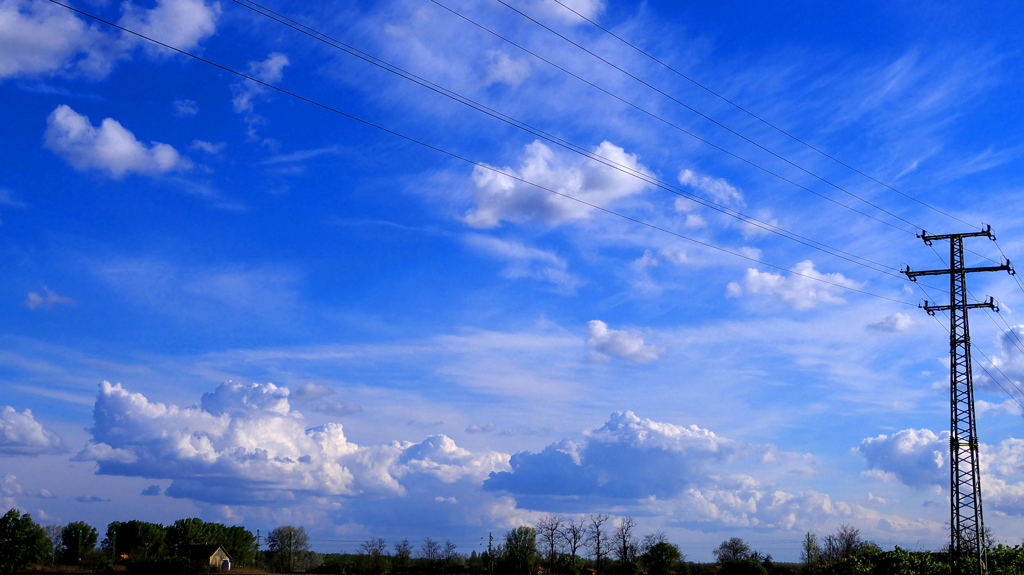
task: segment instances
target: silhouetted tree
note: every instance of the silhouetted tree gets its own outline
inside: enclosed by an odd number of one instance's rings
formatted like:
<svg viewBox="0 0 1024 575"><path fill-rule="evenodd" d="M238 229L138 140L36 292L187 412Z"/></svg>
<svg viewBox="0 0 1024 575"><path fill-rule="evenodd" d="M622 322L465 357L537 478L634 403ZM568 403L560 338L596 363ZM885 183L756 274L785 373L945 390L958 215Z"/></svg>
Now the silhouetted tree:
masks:
<svg viewBox="0 0 1024 575"><path fill-rule="evenodd" d="M713 552L718 562L723 564L727 562L736 561L743 561L749 558L751 554L751 550L748 544L738 537L732 537L719 545Z"/></svg>
<svg viewBox="0 0 1024 575"><path fill-rule="evenodd" d="M561 531L564 519L560 516L556 515L548 515L540 520L536 526L536 532L547 552L546 559L549 565L554 564L558 547L561 542Z"/></svg>
<svg viewBox="0 0 1024 575"><path fill-rule="evenodd" d="M309 539L304 528L288 525L274 528L267 536L267 543L269 551L273 554L271 563L273 568L280 571L284 570L291 572L298 570L306 570L310 565Z"/></svg>
<svg viewBox="0 0 1024 575"><path fill-rule="evenodd" d="M806 569L818 564L821 558L822 550L817 538L815 534L811 532L807 532L804 537L801 553L801 561Z"/></svg>
<svg viewBox="0 0 1024 575"><path fill-rule="evenodd" d="M405 538L394 544L393 567L399 570L403 570L409 567L410 560L412 553L412 549L408 538Z"/></svg>
<svg viewBox="0 0 1024 575"><path fill-rule="evenodd" d="M98 531L90 525L80 521L67 524L62 530L61 535L62 545L61 560L63 564L75 565L79 564L83 558L95 549L98 538Z"/></svg>
<svg viewBox="0 0 1024 575"><path fill-rule="evenodd" d="M660 537L657 541L648 546L641 557L644 566L649 575L668 575L674 571L684 558L677 546Z"/></svg>
<svg viewBox="0 0 1024 575"><path fill-rule="evenodd" d="M637 551L637 544L635 532L636 522L632 517L623 517L612 533L612 538L614 542L614 553L619 562L624 565L633 563L636 559Z"/></svg>
<svg viewBox="0 0 1024 575"><path fill-rule="evenodd" d="M368 561L367 569L371 573L381 573L386 570L387 546L384 538L374 537L366 540L361 543L359 548L361 553L367 557Z"/></svg>
<svg viewBox="0 0 1024 575"><path fill-rule="evenodd" d="M498 563L498 571L503 575L534 575L539 561L536 542L537 534L533 528L526 526L522 526L506 532L505 542L502 548L503 552Z"/></svg>
<svg viewBox="0 0 1024 575"><path fill-rule="evenodd" d="M133 559L144 559L162 555L165 549L168 529L159 524L135 520L124 522L116 521L108 524L105 536L101 544L102 548L111 554L111 558L115 560L123 556ZM228 550L229 555L234 559L236 555Z"/></svg>
<svg viewBox="0 0 1024 575"><path fill-rule="evenodd" d="M48 558L51 565L55 565L63 546L61 534L63 529L62 525L51 524L44 527L44 531L48 539L50 545Z"/></svg>
<svg viewBox="0 0 1024 575"><path fill-rule="evenodd" d="M454 542L447 538L441 550L441 558L445 566L450 566L455 561L458 556L457 551L456 553L457 546Z"/></svg>
<svg viewBox="0 0 1024 575"><path fill-rule="evenodd" d="M43 528L36 524L28 513L22 514L12 508L0 518L0 572L7 573L13 573L26 567L27 565L45 560L49 552L49 541Z"/></svg>
<svg viewBox="0 0 1024 575"><path fill-rule="evenodd" d="M582 518L577 521L572 519L566 520L560 534L570 555L570 575L576 575L576 567L578 551L584 544L587 534L586 523Z"/></svg>
<svg viewBox="0 0 1024 575"><path fill-rule="evenodd" d="M607 552L606 550L608 546L607 535L604 525L611 517L606 514L591 514L589 517L589 528L587 534L587 545L593 554L597 571L600 572L602 561Z"/></svg>

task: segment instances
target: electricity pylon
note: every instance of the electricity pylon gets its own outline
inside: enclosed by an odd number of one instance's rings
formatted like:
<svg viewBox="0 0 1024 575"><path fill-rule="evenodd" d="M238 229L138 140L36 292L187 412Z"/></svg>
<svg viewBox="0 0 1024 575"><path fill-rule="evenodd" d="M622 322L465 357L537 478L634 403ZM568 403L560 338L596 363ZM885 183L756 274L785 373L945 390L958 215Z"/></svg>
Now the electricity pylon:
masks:
<svg viewBox="0 0 1024 575"><path fill-rule="evenodd" d="M968 309L987 308L998 311L993 299L977 303L967 303L966 273L1004 271L1015 274L1008 260L1000 266L964 268L963 239L967 237L986 237L995 241L989 225L983 231L957 234L930 235L923 231L917 236L930 246L934 240L950 240L949 269L913 271L908 267L903 271L912 282L919 276L938 275L950 275L949 305L934 305L925 300L922 307L930 316L939 311L948 311L950 322L950 400L951 413L950 436L951 497L951 530L950 557L953 573L986 573L987 569L985 532L982 509L979 451L979 443L976 431Z"/></svg>

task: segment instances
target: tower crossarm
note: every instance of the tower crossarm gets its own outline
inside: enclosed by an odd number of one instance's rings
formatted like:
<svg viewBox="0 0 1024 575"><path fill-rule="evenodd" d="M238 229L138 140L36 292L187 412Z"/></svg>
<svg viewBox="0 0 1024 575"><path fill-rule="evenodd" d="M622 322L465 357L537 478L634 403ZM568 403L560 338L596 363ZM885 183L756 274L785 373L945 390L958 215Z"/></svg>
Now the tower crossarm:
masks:
<svg viewBox="0 0 1024 575"><path fill-rule="evenodd" d="M1011 275L1015 275L1015 271L1011 265L1010 261L1006 259L1005 263L998 266L993 266L966 268L929 270L913 271L908 267L902 271L911 281L915 281L918 276L948 275L954 273L991 272L1002 271L1006 271Z"/></svg>
<svg viewBox="0 0 1024 575"><path fill-rule="evenodd" d="M925 299L924 304L919 306L919 308L923 309L930 315L935 315L936 312L943 311L950 311L956 309L973 309L984 308L991 309L997 313L1000 311L998 306L994 303L994 298L990 297L988 301L969 304L965 304L960 306L948 305L933 305Z"/></svg>
<svg viewBox="0 0 1024 575"><path fill-rule="evenodd" d="M946 240L959 238L976 237L986 237L995 242L996 238L992 233L990 225L986 225L984 229L976 232L959 233L951 234L942 234L932 235L923 230L917 237L923 240L927 245L931 245L932 241L939 240Z"/></svg>

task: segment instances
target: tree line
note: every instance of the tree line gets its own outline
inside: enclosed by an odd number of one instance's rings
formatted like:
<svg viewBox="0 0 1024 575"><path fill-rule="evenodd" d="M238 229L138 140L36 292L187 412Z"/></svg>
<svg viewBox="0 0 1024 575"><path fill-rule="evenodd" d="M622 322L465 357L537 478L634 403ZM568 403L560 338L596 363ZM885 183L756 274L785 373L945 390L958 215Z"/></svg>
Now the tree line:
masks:
<svg viewBox="0 0 1024 575"><path fill-rule="evenodd" d="M392 543L378 536L365 539L354 554L313 552L304 527L278 526L262 538L243 527L205 522L197 518L179 519L168 526L136 520L110 522L101 540L98 530L84 522L40 526L27 514L12 508L0 518L0 573L15 573L33 564L39 570L70 565L84 571L105 572L124 571L148 575L179 575L214 572L207 558L193 553L202 546L219 545L230 555L233 567L257 568L275 572L335 575L668 575L780 575L791 572L812 575L933 575L958 573L968 566L946 552L911 552L898 548L888 552L861 537L859 530L846 525L820 539L812 532L804 536L800 563L775 563L770 555L753 549L739 537L726 538L714 551L715 564L688 563L685 554L662 531L640 535L635 519L625 516L614 522L608 514L592 514L586 517L545 516L533 525L518 526L497 539L489 535L487 550L464 555L451 540L441 541L428 537L415 546L407 537ZM1024 546L995 545L987 548L989 575L1024 575Z"/></svg>

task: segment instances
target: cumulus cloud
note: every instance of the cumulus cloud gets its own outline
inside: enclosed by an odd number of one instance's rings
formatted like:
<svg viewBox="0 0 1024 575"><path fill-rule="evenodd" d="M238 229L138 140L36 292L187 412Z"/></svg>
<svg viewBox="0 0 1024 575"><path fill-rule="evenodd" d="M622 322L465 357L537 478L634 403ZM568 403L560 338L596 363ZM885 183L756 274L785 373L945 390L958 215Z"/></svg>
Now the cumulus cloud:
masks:
<svg viewBox="0 0 1024 575"><path fill-rule="evenodd" d="M571 221L589 218L593 211L591 207L531 186L507 176L479 166L474 169L472 178L476 187L475 206L466 213L463 220L467 225L477 228L491 228L499 226L503 220L515 223L537 221L552 226ZM519 168L506 167L499 170L551 190L600 206L608 206L616 201L636 195L649 187L646 183L619 170L584 159L572 163L556 155L554 151L542 142L536 141L526 146ZM596 154L636 172L651 175L650 171L639 163L638 157L605 140L595 149Z"/></svg>
<svg viewBox="0 0 1024 575"><path fill-rule="evenodd" d="M1024 380L1024 354L1021 354L1020 349L1024 340L1024 325L1016 325L999 335L1000 353L997 357L991 358L991 363L1012 380L1019 388ZM994 392L998 388L986 378L977 378L976 383L986 383Z"/></svg>
<svg viewBox="0 0 1024 575"><path fill-rule="evenodd" d="M59 295L44 285L41 293L37 292L30 292L27 297L24 305L31 310L41 309L49 309L56 305L61 304L65 305L74 304L76 301L68 297Z"/></svg>
<svg viewBox="0 0 1024 575"><path fill-rule="evenodd" d="M869 469L878 470L892 474L906 485L920 489L944 484L949 480L944 471L949 449L949 431L938 434L926 429L906 429L890 435L881 435L863 440L857 449L865 458Z"/></svg>
<svg viewBox="0 0 1024 575"><path fill-rule="evenodd" d="M866 328L870 331L889 333L899 333L909 331L915 324L914 320L907 314L899 312L886 317L877 322L867 324Z"/></svg>
<svg viewBox="0 0 1024 575"><path fill-rule="evenodd" d="M27 409L20 413L10 406L4 406L0 411L0 456L35 455L58 452L62 449L62 444L60 439L56 434L45 429L34 418L31 410Z"/></svg>
<svg viewBox="0 0 1024 575"><path fill-rule="evenodd" d="M769 272L761 272L752 268L748 269L742 282L729 282L726 292L727 297L739 297L745 294L755 294L771 296L797 310L808 310L820 304L842 304L846 301L835 294L842 288L860 288L863 284L847 278L839 273L822 273L816 270L811 260L804 260L792 268L793 275L785 275Z"/></svg>
<svg viewBox="0 0 1024 575"><path fill-rule="evenodd" d="M881 435L863 440L858 450L865 458L870 470L878 473L882 480L891 479L917 489L929 488L939 490L947 487L949 483L949 431L944 431L938 434L926 429L906 429L890 435ZM1005 514L1023 516L1024 509L1024 439L1011 438L1001 441L998 445L979 444L982 492L986 508Z"/></svg>
<svg viewBox="0 0 1024 575"><path fill-rule="evenodd" d="M681 513L683 523L714 523L725 527L781 529L792 530L807 524L821 524L831 519L848 519L854 515L856 509L848 503L835 501L827 494L815 491L806 491L791 493L775 489L749 477L738 477L733 489L688 489L682 498L684 508Z"/></svg>
<svg viewBox="0 0 1024 575"><path fill-rule="evenodd" d="M538 453L523 452L513 455L510 461L512 471L495 473L484 483L485 489L505 491L515 494L561 496L595 495L618 498L675 498L692 485L706 483L710 475L708 467L711 463L728 461L740 455L744 450L738 443L718 436L712 432L692 425L688 427L642 419L629 411L613 413L603 427L586 432L587 441L581 445L568 439L550 445Z"/></svg>
<svg viewBox="0 0 1024 575"><path fill-rule="evenodd" d="M124 12L119 22L122 26L159 41L183 50L192 50L216 31L216 24L222 10L218 2L208 4L203 0L158 0L152 9L143 8L131 3L123 3ZM158 55L172 55L170 51L147 42L146 49Z"/></svg>
<svg viewBox="0 0 1024 575"><path fill-rule="evenodd" d="M79 71L91 75L104 75L110 70L111 58L104 48L112 40L87 24L68 10L43 0L8 0L0 4L0 78L50 74L63 71Z"/></svg>
<svg viewBox="0 0 1024 575"><path fill-rule="evenodd" d="M118 60L130 57L133 47L142 45L149 54L165 57L174 53L127 34L119 36L102 32L68 10L45 0L8 0L0 4L0 77L27 77L60 74L80 74L91 77L106 77ZM185 50L193 50L205 39L215 32L220 10L219 3L208 4L203 0L158 0L153 8L143 8L128 2L123 3L119 24Z"/></svg>
<svg viewBox="0 0 1024 575"><path fill-rule="evenodd" d="M591 360L604 361L612 357L626 360L637 363L647 363L658 359L665 349L645 343L642 337L638 334L622 330L611 329L605 322L598 320L592 320L587 323L588 334L587 343L593 348L590 353Z"/></svg>
<svg viewBox="0 0 1024 575"><path fill-rule="evenodd" d="M160 175L171 171L188 169L192 164L170 145L154 142L147 146L137 140L133 133L111 118L104 119L99 127L94 127L86 116L79 114L66 105L59 105L48 118L45 139L46 146L69 162L75 169L82 170L95 169L105 172L113 178L118 179L131 172L153 176Z"/></svg>
<svg viewBox="0 0 1024 575"><path fill-rule="evenodd" d="M458 447L449 437L433 436L418 444L395 441L387 444L363 447L348 441L340 424L332 423L306 429L302 414L291 409L288 389L272 385L227 382L203 396L199 406L184 407L151 402L143 395L103 381L95 405L91 440L75 459L95 461L101 474L148 477L173 480L165 492L167 496L236 505L282 504L304 496L403 496L410 485L425 477L444 483L481 480L493 471L506 469L508 456L497 452L473 453Z"/></svg>
<svg viewBox="0 0 1024 575"><path fill-rule="evenodd" d="M719 205L734 208L741 208L746 206L742 192L723 178L719 178L698 174L686 168L679 174L678 179L681 184L698 191ZM677 208L681 205L677 202Z"/></svg>
<svg viewBox="0 0 1024 575"><path fill-rule="evenodd" d="M508 266L503 270L502 275L511 279L531 279L549 282L562 292L572 294L582 281L568 271L566 261L553 252L527 246L520 242L503 240L495 237L476 234L471 234L464 237L467 244L478 250L506 261Z"/></svg>

